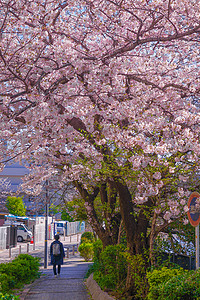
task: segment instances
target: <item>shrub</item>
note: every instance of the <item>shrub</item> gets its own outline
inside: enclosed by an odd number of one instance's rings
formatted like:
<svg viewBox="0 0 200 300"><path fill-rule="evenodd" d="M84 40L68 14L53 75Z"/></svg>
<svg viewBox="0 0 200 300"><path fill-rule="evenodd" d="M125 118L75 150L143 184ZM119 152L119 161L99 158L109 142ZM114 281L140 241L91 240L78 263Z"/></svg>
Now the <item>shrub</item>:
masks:
<svg viewBox="0 0 200 300"><path fill-rule="evenodd" d="M185 272L179 275L173 277L165 283L164 284L160 286L160 290L159 297L155 299L164 300L189 300L200 299L200 271L185 271Z"/></svg>
<svg viewBox="0 0 200 300"><path fill-rule="evenodd" d="M24 284L29 283L39 276L39 258L35 258L27 254L21 254L11 262L9 263L4 263L0 264L0 290L3 294L4 293L8 292L14 289L22 287Z"/></svg>
<svg viewBox="0 0 200 300"><path fill-rule="evenodd" d="M91 276L89 275L97 271L98 272L100 272L103 267L103 266L100 260L100 255L103 250L103 246L102 241L98 239L99 240L96 240L93 244L93 259L94 263L90 266L87 272L86 277L87 277Z"/></svg>
<svg viewBox="0 0 200 300"><path fill-rule="evenodd" d="M8 293L4 294L0 293L0 300L15 300L19 299L19 296L17 296L10 294L6 294Z"/></svg>
<svg viewBox="0 0 200 300"><path fill-rule="evenodd" d="M17 288L21 287L23 283L28 283L26 277L26 272L28 272L29 271L26 265L23 266L19 261L14 260L12 261L14 262L1 265L0 267L1 279L0 277L2 291L8 291L13 288ZM29 274L27 274L27 277L29 277ZM9 277L5 277L6 276L7 276ZM7 289L6 287L7 285Z"/></svg>
<svg viewBox="0 0 200 300"><path fill-rule="evenodd" d="M89 261L93 259L93 244L88 242L83 242L85 243L81 243L78 249L80 253L80 255L86 260L84 261Z"/></svg>
<svg viewBox="0 0 200 300"><path fill-rule="evenodd" d="M165 286L168 282L174 278L176 278L175 280L181 276L188 273L188 271L182 270L184 269L179 267L177 268L173 267L173 268L162 267L160 270L156 269L151 272L147 272L147 276L149 284L149 291L148 298L149 300L162 299L171 299L169 300L176 299L180 299L178 298L162 298L163 296L163 290ZM186 299L188 298L183 298Z"/></svg>
<svg viewBox="0 0 200 300"><path fill-rule="evenodd" d="M12 262L16 262L15 261L21 264L24 269L26 273L25 275L25 279L23 280L27 280L30 281L34 279L39 277L39 272L40 262L39 264L40 258L31 256L32 255L25 254L21 254Z"/></svg>
<svg viewBox="0 0 200 300"><path fill-rule="evenodd" d="M130 254L126 252L125 255L126 258L130 268L130 274L133 280L134 284L135 299L146 299L146 296L148 292L149 287L148 285L148 281L146 275L146 266L148 259L145 260L145 259L141 254L131 255Z"/></svg>
<svg viewBox="0 0 200 300"><path fill-rule="evenodd" d="M17 283L17 279L9 274L9 275L5 273L1 273L3 274L0 274L0 290L4 293L9 291L17 287L17 286L19 287L21 286Z"/></svg>
<svg viewBox="0 0 200 300"><path fill-rule="evenodd" d="M111 245L109 246L108 246L101 252L99 256L99 260L97 265L99 269L96 268L95 272L94 270L94 278L100 286L103 289L107 288L110 289L114 289L118 287L124 280L126 278L127 270L126 272L127 267L126 260L124 256L124 254L125 248L120 245Z"/></svg>
<svg viewBox="0 0 200 300"><path fill-rule="evenodd" d="M93 244L93 250L94 254L93 259L94 261L98 261L100 260L100 256L103 250L103 245L101 240L100 239L96 240Z"/></svg>
<svg viewBox="0 0 200 300"><path fill-rule="evenodd" d="M84 232L81 236L81 243L87 243L88 242L93 243L95 241L94 234L91 232Z"/></svg>

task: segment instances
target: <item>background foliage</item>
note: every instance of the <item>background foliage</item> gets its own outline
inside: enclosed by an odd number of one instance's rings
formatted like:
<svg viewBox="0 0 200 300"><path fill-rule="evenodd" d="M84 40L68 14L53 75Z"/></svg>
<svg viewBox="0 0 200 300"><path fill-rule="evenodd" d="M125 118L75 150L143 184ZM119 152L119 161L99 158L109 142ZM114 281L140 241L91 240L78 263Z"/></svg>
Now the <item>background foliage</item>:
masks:
<svg viewBox="0 0 200 300"><path fill-rule="evenodd" d="M21 287L25 284L27 284L31 282L35 279L39 277L40 273L39 272L39 258L26 254L21 254L16 258L8 263L4 263L0 264L0 292L5 293L10 292Z"/></svg>
<svg viewBox="0 0 200 300"><path fill-rule="evenodd" d="M20 197L8 196L6 200L6 206L8 209L9 213L10 213L17 216L26 216L26 208L23 202L23 197Z"/></svg>

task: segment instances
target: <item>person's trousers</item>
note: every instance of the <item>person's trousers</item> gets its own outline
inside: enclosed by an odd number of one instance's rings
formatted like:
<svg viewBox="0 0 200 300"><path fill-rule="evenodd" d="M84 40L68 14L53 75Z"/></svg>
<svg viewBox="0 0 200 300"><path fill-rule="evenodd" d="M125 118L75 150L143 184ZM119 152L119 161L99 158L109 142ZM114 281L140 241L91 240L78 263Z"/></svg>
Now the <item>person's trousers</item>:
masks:
<svg viewBox="0 0 200 300"><path fill-rule="evenodd" d="M56 270L56 264L53 264L53 269L54 275L57 275ZM58 265L58 274L60 274L61 266L62 265Z"/></svg>

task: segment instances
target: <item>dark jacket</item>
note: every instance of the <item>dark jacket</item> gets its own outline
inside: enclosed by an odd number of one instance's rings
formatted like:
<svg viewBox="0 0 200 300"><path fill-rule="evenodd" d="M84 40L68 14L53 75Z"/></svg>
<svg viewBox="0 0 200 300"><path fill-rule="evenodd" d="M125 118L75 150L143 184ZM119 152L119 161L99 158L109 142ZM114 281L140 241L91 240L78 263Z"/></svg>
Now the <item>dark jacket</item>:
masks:
<svg viewBox="0 0 200 300"><path fill-rule="evenodd" d="M55 241L51 243L50 250L51 260L51 264L62 265L63 263L63 259L65 256L64 248L62 243L59 241ZM56 256L53 255L52 246L55 243L59 243L60 245L60 255Z"/></svg>

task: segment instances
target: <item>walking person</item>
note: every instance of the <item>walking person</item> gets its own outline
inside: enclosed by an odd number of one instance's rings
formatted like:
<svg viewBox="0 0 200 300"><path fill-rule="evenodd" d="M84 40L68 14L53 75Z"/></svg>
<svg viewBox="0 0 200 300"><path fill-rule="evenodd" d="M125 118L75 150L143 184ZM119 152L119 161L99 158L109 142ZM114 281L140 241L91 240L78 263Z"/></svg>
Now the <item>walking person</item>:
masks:
<svg viewBox="0 0 200 300"><path fill-rule="evenodd" d="M55 241L51 243L50 247L51 263L53 266L53 272L56 279L57 276L56 265L58 265L58 276L60 276L61 265L63 264L63 259L65 256L64 248L62 243L59 240L59 235L55 235L54 240L55 238Z"/></svg>

